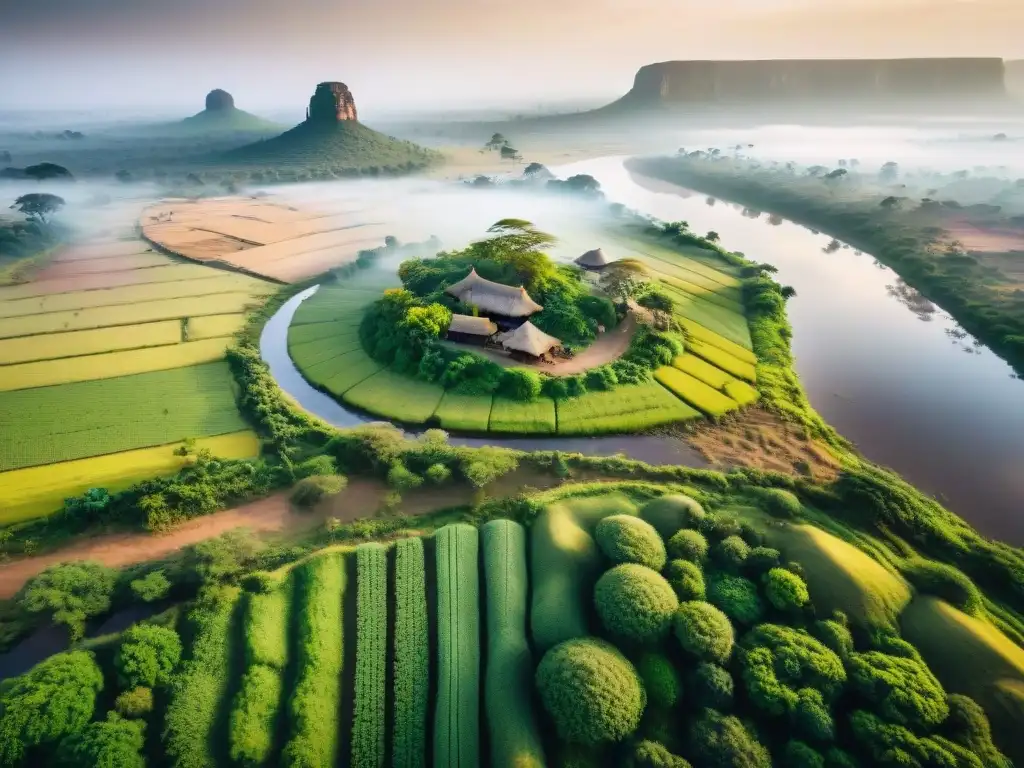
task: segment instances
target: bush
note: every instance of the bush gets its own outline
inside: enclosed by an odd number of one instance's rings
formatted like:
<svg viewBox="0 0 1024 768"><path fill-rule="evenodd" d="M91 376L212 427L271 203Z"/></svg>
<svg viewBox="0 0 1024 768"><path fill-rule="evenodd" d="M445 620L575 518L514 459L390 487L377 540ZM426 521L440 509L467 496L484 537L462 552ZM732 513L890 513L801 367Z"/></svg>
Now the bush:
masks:
<svg viewBox="0 0 1024 768"><path fill-rule="evenodd" d="M945 693L941 685L914 649L902 641L896 641L905 647L905 655L896 656L876 651L850 654L848 662L851 684L858 693L874 705L874 711L886 720L915 729L928 729L941 723L950 714Z"/></svg>
<svg viewBox="0 0 1024 768"><path fill-rule="evenodd" d="M744 540L738 535L730 535L725 538L714 547L714 560L724 568L735 571L739 570L744 566L746 559L750 552L750 548Z"/></svg>
<svg viewBox="0 0 1024 768"><path fill-rule="evenodd" d="M302 479L314 476L329 476L338 474L338 468L336 460L332 457L327 455L317 455L295 466L294 472L296 479Z"/></svg>
<svg viewBox="0 0 1024 768"><path fill-rule="evenodd" d="M786 743L783 754L783 764L788 768L825 768L825 760L822 754L804 742L796 740L792 740Z"/></svg>
<svg viewBox="0 0 1024 768"><path fill-rule="evenodd" d="M594 591L595 607L603 625L613 636L639 644L654 643L665 637L671 625L674 613L679 604L676 594L666 580L654 570L634 563L628 563L614 567L603 574L597 581Z"/></svg>
<svg viewBox="0 0 1024 768"><path fill-rule="evenodd" d="M682 686L677 672L668 658L661 653L647 652L640 656L636 667L644 686L650 705L667 709L673 707L678 701L682 692Z"/></svg>
<svg viewBox="0 0 1024 768"><path fill-rule="evenodd" d="M772 516L783 519L796 519L802 515L802 506L795 494L788 490L775 488L759 488L758 497L761 507Z"/></svg>
<svg viewBox="0 0 1024 768"><path fill-rule="evenodd" d="M765 594L771 604L780 611L794 611L804 606L810 599L807 586L803 579L789 571L781 568L772 568L764 577Z"/></svg>
<svg viewBox="0 0 1024 768"><path fill-rule="evenodd" d="M606 365L591 369L584 376L584 380L587 390L593 392L611 390L618 382L617 377L614 371L611 367Z"/></svg>
<svg viewBox="0 0 1024 768"><path fill-rule="evenodd" d="M744 577L729 575L721 575L712 580L708 589L708 601L718 607L734 622L744 625L752 625L758 622L764 613L764 606L754 583Z"/></svg>
<svg viewBox="0 0 1024 768"><path fill-rule="evenodd" d="M639 511L640 517L652 525L663 538L667 539L673 536L680 528L692 527L705 518L706 514L700 504L691 498L680 494L661 496L648 502Z"/></svg>
<svg viewBox="0 0 1024 768"><path fill-rule="evenodd" d="M697 530L689 529L680 529L670 537L666 545L668 556L674 559L688 560L696 563L703 562L707 557L709 546L705 536Z"/></svg>
<svg viewBox="0 0 1024 768"><path fill-rule="evenodd" d="M617 325L617 318L614 305L607 297L587 295L580 298L577 303L579 308L585 317L592 319L598 324L603 326L607 329L612 329Z"/></svg>
<svg viewBox="0 0 1024 768"><path fill-rule="evenodd" d="M153 709L153 693L150 687L139 686L120 694L115 701L114 707L117 712L126 718L145 718Z"/></svg>
<svg viewBox="0 0 1024 768"><path fill-rule="evenodd" d="M684 759L671 753L664 745L658 742L645 739L636 743L630 756L630 768L690 768L690 763Z"/></svg>
<svg viewBox="0 0 1024 768"><path fill-rule="evenodd" d="M697 764L703 767L716 768L771 768L772 762L768 752L736 717L722 714L714 710L708 709L703 711L699 719L694 722L690 731L691 754Z"/></svg>
<svg viewBox="0 0 1024 768"><path fill-rule="evenodd" d="M690 686L695 703L701 707L706 707L721 711L727 711L732 708L734 693L734 682L732 676L726 668L710 663L705 662L698 664L693 674Z"/></svg>
<svg viewBox="0 0 1024 768"><path fill-rule="evenodd" d="M123 719L115 713L110 713L106 720L88 723L81 731L71 733L61 742L58 758L59 764L67 766L94 766L98 768L109 766L119 768L145 768L146 762L143 756L145 724L139 721Z"/></svg>
<svg viewBox="0 0 1024 768"><path fill-rule="evenodd" d="M564 377L547 377L542 384L542 395L550 398L554 400L561 400L566 399L569 395L569 390L568 385Z"/></svg>
<svg viewBox="0 0 1024 768"><path fill-rule="evenodd" d="M321 475L314 475L302 479L295 486L291 495L291 501L298 507L305 509L311 508L326 498L340 493L346 486L347 480L344 476L336 475L325 476Z"/></svg>
<svg viewBox="0 0 1024 768"><path fill-rule="evenodd" d="M695 563L685 560L676 559L669 562L665 569L665 575L680 601L704 600L706 596L704 579L700 567Z"/></svg>
<svg viewBox="0 0 1024 768"><path fill-rule="evenodd" d="M163 570L157 569L142 577L131 581L129 587L134 597L145 603L156 602L166 597L170 590L171 584Z"/></svg>
<svg viewBox="0 0 1024 768"><path fill-rule="evenodd" d="M425 478L434 485L441 485L449 481L453 472L445 465L441 463L437 463L429 466L425 473Z"/></svg>
<svg viewBox="0 0 1024 768"><path fill-rule="evenodd" d="M607 517L598 522L595 531L595 539L598 545L607 558L616 564L636 563L660 572L666 561L665 545L655 529L643 520L631 515L620 514Z"/></svg>
<svg viewBox="0 0 1024 768"><path fill-rule="evenodd" d="M71 562L51 566L28 581L19 598L20 605L29 613L48 613L55 623L67 625L72 641L80 639L84 634L86 621L109 610L115 579L114 571L96 562Z"/></svg>
<svg viewBox="0 0 1024 768"><path fill-rule="evenodd" d="M90 652L72 651L52 656L34 667L24 675L4 682L0 698L0 764L7 766L22 765L26 754L39 747L53 748L64 736L81 732L93 717L97 695L103 686L103 675Z"/></svg>
<svg viewBox="0 0 1024 768"><path fill-rule="evenodd" d="M970 578L957 568L948 564L917 558L913 558L903 563L900 567L901 572L919 592L935 596L955 606L967 614L977 616L983 610L984 600L980 591Z"/></svg>
<svg viewBox="0 0 1024 768"><path fill-rule="evenodd" d="M244 572L260 548L260 542L248 531L241 530L229 532L196 544L188 550L187 565L201 581L206 583L225 582L233 582Z"/></svg>
<svg viewBox="0 0 1024 768"><path fill-rule="evenodd" d="M967 747L981 759L986 768L1011 768L1011 763L997 748L993 743L989 721L983 709L971 698L958 694L952 694L947 698L950 714L943 726L951 738Z"/></svg>
<svg viewBox="0 0 1024 768"><path fill-rule="evenodd" d="M499 385L499 393L513 400L526 401L533 400L540 396L542 387L542 380L540 375L534 371L520 368L510 368L505 370Z"/></svg>
<svg viewBox="0 0 1024 768"><path fill-rule="evenodd" d="M752 547L743 565L747 571L755 576L759 576L769 570L778 566L781 559L781 553L776 549L763 546Z"/></svg>
<svg viewBox="0 0 1024 768"><path fill-rule="evenodd" d="M150 688L166 685L171 682L173 673L181 659L182 646L179 636L173 629L151 624L136 624L124 632L115 660L115 665L121 685L127 689L143 686Z"/></svg>
<svg viewBox="0 0 1024 768"><path fill-rule="evenodd" d="M280 586L280 580L271 574L264 571L259 571L251 573L245 575L241 581L241 585L245 591L254 594L268 594L272 592Z"/></svg>
<svg viewBox="0 0 1024 768"><path fill-rule="evenodd" d="M701 660L722 663L728 660L732 652L734 641L733 629L728 617L717 608L709 603L700 601L683 602L677 610L674 621L674 628L676 636L684 650Z"/></svg>
<svg viewBox="0 0 1024 768"><path fill-rule="evenodd" d="M566 641L550 649L544 656L536 670L536 681L541 700L563 740L584 745L593 745L620 741L636 731L646 704L646 694L636 670L614 646L594 638L579 638Z"/></svg>
<svg viewBox="0 0 1024 768"><path fill-rule="evenodd" d="M394 463L387 472L387 480L388 486L400 492L416 489L421 486L424 479L407 468L401 461Z"/></svg>
<svg viewBox="0 0 1024 768"><path fill-rule="evenodd" d="M839 621L833 619L814 622L813 633L824 645L837 654L840 658L845 660L854 650L854 642L852 634L846 625Z"/></svg>

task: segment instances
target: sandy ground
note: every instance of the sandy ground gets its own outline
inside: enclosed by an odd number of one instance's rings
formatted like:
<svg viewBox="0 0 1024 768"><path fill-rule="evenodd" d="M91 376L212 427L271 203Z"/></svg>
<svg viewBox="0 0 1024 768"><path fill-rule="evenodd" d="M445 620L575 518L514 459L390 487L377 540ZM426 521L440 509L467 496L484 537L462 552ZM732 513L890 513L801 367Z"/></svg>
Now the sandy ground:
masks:
<svg viewBox="0 0 1024 768"><path fill-rule="evenodd" d="M496 176L519 176L528 163L537 162L549 167L572 163L603 156L628 153L625 145L615 143L597 144L580 148L567 145L560 147L550 143L533 145L529 140L519 147L524 161L515 163L509 160L502 160L498 152L484 151L475 147L462 146L440 147L447 158L446 164L429 170L426 175L430 178L449 180L465 180L479 175Z"/></svg>
<svg viewBox="0 0 1024 768"><path fill-rule="evenodd" d="M1003 253L1011 251L1020 251L1024 261L1024 230L1007 227L982 227L963 220L947 223L945 227L951 239L960 241L967 251Z"/></svg>

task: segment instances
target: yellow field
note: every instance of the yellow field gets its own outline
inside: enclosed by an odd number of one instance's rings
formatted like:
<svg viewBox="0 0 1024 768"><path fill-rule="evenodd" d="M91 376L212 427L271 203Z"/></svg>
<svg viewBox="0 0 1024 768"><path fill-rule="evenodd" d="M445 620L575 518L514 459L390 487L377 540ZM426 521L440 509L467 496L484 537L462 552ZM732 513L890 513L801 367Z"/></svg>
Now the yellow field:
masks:
<svg viewBox="0 0 1024 768"><path fill-rule="evenodd" d="M37 334L89 329L118 325L129 325L168 319L242 312L259 301L252 294L245 292L234 292L218 295L158 300L139 304L99 307L22 317L0 319L0 339Z"/></svg>
<svg viewBox="0 0 1024 768"><path fill-rule="evenodd" d="M104 290L116 285L137 285L192 280L213 279L218 277L223 273L200 264L167 263L167 265L118 273L117 277L120 282L112 282L109 275L99 274L76 276L72 278L55 278L10 286L0 286L0 301L19 299L53 293L53 283L66 284L70 279L75 281L75 291L93 289Z"/></svg>
<svg viewBox="0 0 1024 768"><path fill-rule="evenodd" d="M723 337L700 324L687 318L679 317L676 318L694 340L700 341L724 351L735 357L752 365L756 364L757 358L753 352Z"/></svg>
<svg viewBox="0 0 1024 768"><path fill-rule="evenodd" d="M185 458L173 454L179 443L23 469L0 473L0 524L7 524L50 514L60 509L65 498L78 495L93 487L100 487L112 492L126 489L135 483L154 477L172 475L185 464ZM195 447L210 450L216 457L233 459L254 457L259 454L260 442L251 430L214 437L197 439Z"/></svg>
<svg viewBox="0 0 1024 768"><path fill-rule="evenodd" d="M734 380L731 376L715 366L692 354L686 353L675 358L671 363L674 367L716 389L722 390L727 383Z"/></svg>
<svg viewBox="0 0 1024 768"><path fill-rule="evenodd" d="M19 317L36 314L147 302L169 299L239 292L247 292L261 295L273 292L275 288L269 283L247 276L217 271L215 277L207 279L163 282L52 294L8 301L0 303L0 317Z"/></svg>
<svg viewBox="0 0 1024 768"><path fill-rule="evenodd" d="M204 316L189 319L188 328L188 337L190 341L204 339L228 336L232 336L244 327L246 320L246 315L241 313Z"/></svg>
<svg viewBox="0 0 1024 768"><path fill-rule="evenodd" d="M229 336L157 347L19 364L0 367L0 391L10 391L92 380L112 378L133 374L172 369L221 360L232 340Z"/></svg>
<svg viewBox="0 0 1024 768"><path fill-rule="evenodd" d="M706 414L713 416L720 416L739 407L738 403L705 383L673 367L664 366L656 370L654 375L657 381L671 391L678 397Z"/></svg>
<svg viewBox="0 0 1024 768"><path fill-rule="evenodd" d="M732 379L725 384L724 391L732 399L736 401L742 406L750 405L758 400L759 394L756 388L743 381Z"/></svg>
<svg viewBox="0 0 1024 768"><path fill-rule="evenodd" d="M124 350L175 344L181 340L181 323L177 320L168 320L153 323L14 338L0 340L0 365L6 365ZM0 371L0 377L4 377L5 372Z"/></svg>
<svg viewBox="0 0 1024 768"><path fill-rule="evenodd" d="M756 382L756 374L755 365L715 346L695 339L687 343L688 350L719 368L736 377L751 382Z"/></svg>

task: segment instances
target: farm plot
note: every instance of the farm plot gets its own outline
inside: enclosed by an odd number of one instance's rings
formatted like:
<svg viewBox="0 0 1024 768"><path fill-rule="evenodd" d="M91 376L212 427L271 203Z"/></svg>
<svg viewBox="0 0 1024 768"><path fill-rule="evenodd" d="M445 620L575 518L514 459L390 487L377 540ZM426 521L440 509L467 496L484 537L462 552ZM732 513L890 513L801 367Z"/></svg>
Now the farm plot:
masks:
<svg viewBox="0 0 1024 768"><path fill-rule="evenodd" d="M422 768L426 763L427 739L426 733L429 687L429 629L423 539L409 538L398 541L395 546L395 570L394 597L395 611L393 641L393 687L394 693L392 763L395 768Z"/></svg>
<svg viewBox="0 0 1024 768"><path fill-rule="evenodd" d="M538 434L551 434L556 432L556 413L554 400L543 397L533 401L525 402L512 400L495 396L493 400L489 422L489 431L507 433Z"/></svg>
<svg viewBox="0 0 1024 768"><path fill-rule="evenodd" d="M756 371L755 362L749 362L717 347L699 340L692 340L686 347L695 355L700 357L737 378L750 382L756 382Z"/></svg>
<svg viewBox="0 0 1024 768"><path fill-rule="evenodd" d="M673 367L701 381L711 387L720 391L743 406L749 405L757 401L759 395L756 389L749 384L734 377L701 358L689 353L674 358ZM737 364L746 364L737 360Z"/></svg>
<svg viewBox="0 0 1024 768"><path fill-rule="evenodd" d="M742 311L727 309L698 297L663 284L663 290L675 301L675 314L698 323L733 343L749 349L751 345L748 323Z"/></svg>
<svg viewBox="0 0 1024 768"><path fill-rule="evenodd" d="M357 768L383 766L385 757L387 637L388 621L387 598L387 551L382 544L370 543L358 546L355 554L357 566L357 624L354 708L351 743L351 764Z"/></svg>
<svg viewBox="0 0 1024 768"><path fill-rule="evenodd" d="M487 431L493 398L489 395L470 395L460 394L446 390L434 413L434 417L443 429L483 432Z"/></svg>
<svg viewBox="0 0 1024 768"><path fill-rule="evenodd" d="M65 498L81 494L93 487L102 487L113 493L150 478L172 475L184 466L187 459L174 452L182 443L170 444L39 466L0 472L0 525L47 515L60 509ZM208 450L216 457L227 459L253 458L260 453L260 441L252 431L245 431L195 440L196 449Z"/></svg>
<svg viewBox="0 0 1024 768"><path fill-rule="evenodd" d="M361 348L338 359L344 361L339 370L321 383L316 381L313 383L320 383L328 392L339 398L352 387L380 371L383 367L367 355Z"/></svg>
<svg viewBox="0 0 1024 768"><path fill-rule="evenodd" d="M677 317L681 324L692 339L726 352L738 359L754 366L757 362L757 358L749 347L745 347L728 340L696 322L683 317Z"/></svg>
<svg viewBox="0 0 1024 768"><path fill-rule="evenodd" d="M610 391L587 393L579 397L556 401L558 434L575 435L638 431L656 426L702 418L701 414L688 406L658 383L652 382L645 384L619 386Z"/></svg>
<svg viewBox="0 0 1024 768"><path fill-rule="evenodd" d="M699 380L673 367L663 367L655 370L655 378L680 398L709 416L718 417L738 408L739 404L722 393Z"/></svg>
<svg viewBox="0 0 1024 768"><path fill-rule="evenodd" d="M357 335L349 333L344 335L333 336L321 339L289 345L289 353L296 365L303 370L310 369L319 364L362 348Z"/></svg>
<svg viewBox="0 0 1024 768"><path fill-rule="evenodd" d="M477 528L466 524L445 526L435 534L437 593L437 688L434 722L434 765L455 768L474 768L481 764L479 730L480 676L479 578L478 567L479 540Z"/></svg>
<svg viewBox="0 0 1024 768"><path fill-rule="evenodd" d="M0 365L4 365L89 355L100 353L160 346L179 343L181 339L181 324L179 320L169 320L151 323L13 338L0 340ZM6 376L6 372L0 370L0 375Z"/></svg>
<svg viewBox="0 0 1024 768"><path fill-rule="evenodd" d="M101 380L0 393L0 431L6 438L0 442L0 471L52 463L166 444L187 438L221 435L246 430L247 426L237 410L233 396L231 374L225 362Z"/></svg>
<svg viewBox="0 0 1024 768"><path fill-rule="evenodd" d="M141 285L169 282L211 279L221 276L223 272L198 264L175 263L168 260L166 266L158 266L143 270L129 270L51 279L37 279L21 285L0 287L0 301L76 291L107 289L120 286Z"/></svg>
<svg viewBox="0 0 1024 768"><path fill-rule="evenodd" d="M242 313L232 313L232 314L201 316L187 319L187 337L191 341L229 336L233 336L246 325L246 315Z"/></svg>
<svg viewBox="0 0 1024 768"><path fill-rule="evenodd" d="M73 261L57 261L46 267L38 273L40 278L44 280L91 274L99 274L118 271L143 269L164 266L173 262L164 255L156 253L138 253L131 255L124 255Z"/></svg>
<svg viewBox="0 0 1024 768"><path fill-rule="evenodd" d="M420 381L385 369L378 372L345 392L344 397L345 402L373 414L409 424L423 424L434 414L444 392L440 386Z"/></svg>

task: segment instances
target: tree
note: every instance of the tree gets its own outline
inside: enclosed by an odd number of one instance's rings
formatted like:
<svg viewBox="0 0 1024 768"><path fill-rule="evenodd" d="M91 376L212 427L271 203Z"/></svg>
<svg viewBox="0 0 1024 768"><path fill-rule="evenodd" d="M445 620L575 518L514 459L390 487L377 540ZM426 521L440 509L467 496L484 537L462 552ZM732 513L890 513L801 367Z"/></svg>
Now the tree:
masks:
<svg viewBox="0 0 1024 768"><path fill-rule="evenodd" d="M899 173L899 167L897 163L892 161L890 161L883 164L879 172L879 179L884 182L891 182L897 180Z"/></svg>
<svg viewBox="0 0 1024 768"><path fill-rule="evenodd" d="M138 624L131 627L123 633L121 643L116 656L115 663L122 686L127 689L142 687L152 688L170 683L172 674L180 661L182 649L180 638L173 629L151 624Z"/></svg>
<svg viewBox="0 0 1024 768"><path fill-rule="evenodd" d="M532 179L547 180L554 178L553 174L543 164L536 162L532 162L527 165L522 174L524 178Z"/></svg>
<svg viewBox="0 0 1024 768"><path fill-rule="evenodd" d="M667 559L665 545L653 526L636 516L621 514L607 517L598 522L594 534L596 542L606 557L614 564L637 563L657 571L662 569Z"/></svg>
<svg viewBox="0 0 1024 768"><path fill-rule="evenodd" d="M500 155L501 159L509 159L514 160L519 154L517 150L507 144L500 147Z"/></svg>
<svg viewBox="0 0 1024 768"><path fill-rule="evenodd" d="M488 142L485 143L485 148L489 150L496 150L508 144L508 140L500 133L494 133Z"/></svg>
<svg viewBox="0 0 1024 768"><path fill-rule="evenodd" d="M682 602L676 612L674 628L676 636L684 650L701 660L723 663L728 660L732 652L734 641L733 628L726 615L717 608L709 603L701 601Z"/></svg>
<svg viewBox="0 0 1024 768"><path fill-rule="evenodd" d="M46 162L26 167L23 172L26 177L35 179L41 181L51 179L56 179L73 180L73 177L66 167L51 163Z"/></svg>
<svg viewBox="0 0 1024 768"><path fill-rule="evenodd" d="M733 716L725 715L711 709L706 709L692 726L690 734L692 756L696 764L710 768L770 768L772 763L768 750L751 734L739 719Z"/></svg>
<svg viewBox="0 0 1024 768"><path fill-rule="evenodd" d="M231 531L218 537L201 542L193 546L189 551L188 562L191 568L201 580L205 582L234 580L244 569L244 564L259 550L259 542L247 531Z"/></svg>
<svg viewBox="0 0 1024 768"><path fill-rule="evenodd" d="M888 721L916 729L926 729L938 725L949 715L949 708L943 688L924 662L914 647L902 640L893 639L886 642L886 649L894 654L872 651L851 654L848 661L851 683L858 693L872 703L876 712Z"/></svg>
<svg viewBox="0 0 1024 768"><path fill-rule="evenodd" d="M651 311L655 322L655 327L661 330L667 330L670 325L671 317L675 308L675 302L666 292L658 288L651 288L637 299L637 304Z"/></svg>
<svg viewBox="0 0 1024 768"><path fill-rule="evenodd" d="M720 236L718 232L714 231L710 231L706 234L705 239L710 242L715 243L720 242Z"/></svg>
<svg viewBox="0 0 1024 768"><path fill-rule="evenodd" d="M17 198L11 208L19 211L31 219L43 224L47 224L47 218L61 209L65 204L65 200L59 196L47 193L28 193Z"/></svg>
<svg viewBox="0 0 1024 768"><path fill-rule="evenodd" d="M791 611L801 608L810 600L806 583L797 575L787 570L780 568L772 568L766 575L764 581L766 595L769 601L775 608L785 611Z"/></svg>
<svg viewBox="0 0 1024 768"><path fill-rule="evenodd" d="M796 289L791 286L783 286L779 292L783 299L788 300L797 296Z"/></svg>
<svg viewBox="0 0 1024 768"><path fill-rule="evenodd" d="M145 576L131 581L129 586L134 596L143 602L148 603L159 601L166 597L170 590L171 584L163 570L159 569L151 572Z"/></svg>
<svg viewBox="0 0 1024 768"><path fill-rule="evenodd" d="M104 613L109 609L115 580L115 572L96 562L70 562L52 566L31 579L26 585L19 601L24 609L34 613L49 612L54 622L68 626L72 641L76 641L84 635L86 621L91 617Z"/></svg>
<svg viewBox="0 0 1024 768"><path fill-rule="evenodd" d="M656 571L635 563L625 563L606 571L598 580L594 589L594 604L602 624L613 636L638 644L653 644L664 638L669 632L679 601L671 585Z"/></svg>
<svg viewBox="0 0 1024 768"><path fill-rule="evenodd" d="M145 768L146 762L143 755L145 724L139 720L127 720L115 713L109 713L106 720L89 723L79 732L69 734L61 743L58 755L58 764L70 768L85 766L103 768L107 766L121 768Z"/></svg>

